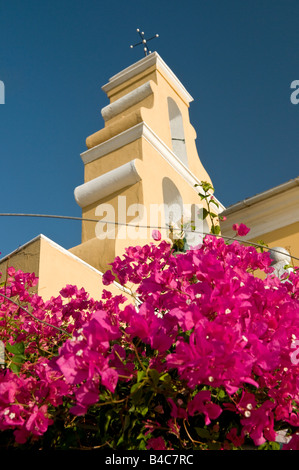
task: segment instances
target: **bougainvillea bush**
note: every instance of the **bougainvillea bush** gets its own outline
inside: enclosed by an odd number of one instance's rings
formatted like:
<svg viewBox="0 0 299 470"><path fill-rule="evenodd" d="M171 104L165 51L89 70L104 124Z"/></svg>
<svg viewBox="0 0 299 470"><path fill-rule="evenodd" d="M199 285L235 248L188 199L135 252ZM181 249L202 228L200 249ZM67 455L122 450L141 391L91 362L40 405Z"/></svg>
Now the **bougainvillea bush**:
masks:
<svg viewBox="0 0 299 470"><path fill-rule="evenodd" d="M30 291L37 281L34 275L8 269L0 289L0 335L5 347L5 365L0 372L0 447L5 448L48 449L151 449L160 450L243 449L248 447L262 449L299 449L299 367L297 357L299 330L299 275L294 271L283 280L271 275L270 258L268 252L258 252L253 246L243 246L237 241L228 244L218 237L208 234L199 248L175 254L170 243L162 241L139 247L129 247L122 258L117 257L102 279L107 286L115 280L133 290L133 297L115 296L105 289L101 301L95 301L82 289L67 285L56 298L45 301ZM276 439L281 429L289 442L281 446ZM264 279L255 272L264 272Z"/></svg>

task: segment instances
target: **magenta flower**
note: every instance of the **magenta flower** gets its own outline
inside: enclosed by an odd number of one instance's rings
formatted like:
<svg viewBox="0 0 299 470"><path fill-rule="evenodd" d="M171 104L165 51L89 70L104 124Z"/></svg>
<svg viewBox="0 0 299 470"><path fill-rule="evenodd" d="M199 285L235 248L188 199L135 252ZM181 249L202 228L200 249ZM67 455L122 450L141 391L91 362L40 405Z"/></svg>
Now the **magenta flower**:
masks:
<svg viewBox="0 0 299 470"><path fill-rule="evenodd" d="M205 424L208 425L212 422L210 421L219 417L222 412L222 408L218 405L211 402L211 393L208 391L199 391L195 396L188 405L188 413L192 416L199 414L203 414L205 417Z"/></svg>
<svg viewBox="0 0 299 470"><path fill-rule="evenodd" d="M172 398L168 398L167 400L171 406L171 416L174 418L181 418L186 419L188 418L187 411L183 408L175 404L174 400Z"/></svg>
<svg viewBox="0 0 299 470"><path fill-rule="evenodd" d="M113 282L115 281L115 277L112 273L111 270L107 270L104 274L102 278L102 281L104 285L109 285Z"/></svg>
<svg viewBox="0 0 299 470"><path fill-rule="evenodd" d="M226 434L226 438L232 442L235 447L241 447L244 442L244 438L243 436L239 436L238 433L237 428L233 428Z"/></svg>
<svg viewBox="0 0 299 470"><path fill-rule="evenodd" d="M244 413L244 418L240 421L243 426L242 433L243 435L247 434L251 437L253 441L256 446L260 446L266 442L266 440L271 441L275 441L276 437L276 433L273 428L274 422L273 415L272 411L276 404L268 400L258 408L253 409L251 408L247 409Z"/></svg>
<svg viewBox="0 0 299 470"><path fill-rule="evenodd" d="M88 377L88 370L84 366L83 360L77 354L80 350L78 348L77 353L69 352L71 353L66 353L63 351L67 349L67 342L66 345L60 352L60 355L56 362L60 370L63 374L67 382L71 384L79 384Z"/></svg>
<svg viewBox="0 0 299 470"><path fill-rule="evenodd" d="M161 437L159 437L155 438L153 437L149 439L146 446L149 451L149 449L158 450L167 450L167 448L164 439Z"/></svg>
<svg viewBox="0 0 299 470"><path fill-rule="evenodd" d="M21 444L25 444L28 439L30 435L30 432L23 428L19 429L16 429L13 434L14 434L16 443Z"/></svg>
<svg viewBox="0 0 299 470"><path fill-rule="evenodd" d="M159 230L153 230L152 233L152 238L156 241L160 241L161 239L161 234Z"/></svg>
<svg viewBox="0 0 299 470"><path fill-rule="evenodd" d="M296 432L292 437L288 443L283 445L282 450L299 450L299 433Z"/></svg>
<svg viewBox="0 0 299 470"><path fill-rule="evenodd" d="M100 373L102 381L102 385L104 386L113 393L115 390L116 386L118 382L118 373L112 368L107 368L102 372Z"/></svg>
<svg viewBox="0 0 299 470"><path fill-rule="evenodd" d="M238 236L246 236L250 230L245 224L241 223L240 225L238 224L233 224L232 228L233 228L234 231L236 231Z"/></svg>
<svg viewBox="0 0 299 470"><path fill-rule="evenodd" d="M9 404L14 402L16 392L17 392L18 387L14 380L13 381L14 377L9 371L9 375L6 380L1 383L0 381L0 402ZM12 377L9 376L11 375Z"/></svg>
<svg viewBox="0 0 299 470"><path fill-rule="evenodd" d="M48 428L49 424L52 424L52 420L51 420L46 416L47 410L47 406L43 405L43 406L39 408L36 404L31 411L30 416L27 421L25 425L26 430L32 432L32 435L33 434L38 436L44 434Z"/></svg>
<svg viewBox="0 0 299 470"><path fill-rule="evenodd" d="M3 409L0 413L0 418L2 422L2 426L5 428L11 427L22 426L25 421L23 417L22 416L23 408L20 404L16 404Z"/></svg>

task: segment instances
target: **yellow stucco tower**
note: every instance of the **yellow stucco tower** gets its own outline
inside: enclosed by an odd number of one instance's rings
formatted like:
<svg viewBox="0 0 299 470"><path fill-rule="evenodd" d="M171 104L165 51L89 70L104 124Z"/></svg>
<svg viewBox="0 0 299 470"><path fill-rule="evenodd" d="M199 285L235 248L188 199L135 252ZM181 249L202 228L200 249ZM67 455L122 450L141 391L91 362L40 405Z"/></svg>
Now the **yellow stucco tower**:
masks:
<svg viewBox="0 0 299 470"><path fill-rule="evenodd" d="M112 77L103 88L110 102L101 112L105 127L86 138L87 150L80 155L84 164L84 182L74 190L75 200L82 209L82 239L79 245L67 250L41 234L0 260L0 270L4 276L9 265L27 272L34 272L40 279L34 290L45 299L58 295L60 291L67 283L82 287L96 299L100 298L103 289L102 276L116 256L122 256L126 247L154 242L151 227L166 227L169 222L180 224L181 217L185 210L201 204L196 185L203 181L211 181L199 158L195 144L196 133L189 120L189 106L192 98L178 79L155 51ZM128 292L115 282L109 288L113 293ZM169 235L169 230L161 230L163 239ZM225 208L219 203L219 212Z"/></svg>
<svg viewBox="0 0 299 470"><path fill-rule="evenodd" d="M152 229L144 226L166 226L169 221L178 222L180 210L184 211L188 205L200 204L197 185L202 181L211 181L199 158L195 142L196 133L189 120L189 106L192 98L178 79L158 54L154 52L114 76L102 87L110 102L101 112L105 124L104 128L86 138L87 150L81 154L84 165L84 183L75 189L75 199L82 209L82 217L90 220L82 222L82 243L69 251L98 269L105 269L115 256L122 254L126 246L146 243L152 240L151 235ZM176 208L172 214L166 211L170 208ZM94 219L102 221L97 223L89 221ZM225 208L220 204L219 212ZM163 236L167 236L167 232L162 231Z"/></svg>

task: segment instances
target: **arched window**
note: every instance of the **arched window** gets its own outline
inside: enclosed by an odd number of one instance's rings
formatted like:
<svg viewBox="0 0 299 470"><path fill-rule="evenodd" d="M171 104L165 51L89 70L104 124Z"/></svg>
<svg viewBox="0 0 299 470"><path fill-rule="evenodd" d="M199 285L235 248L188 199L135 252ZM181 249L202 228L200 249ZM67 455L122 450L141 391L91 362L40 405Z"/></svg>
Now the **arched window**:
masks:
<svg viewBox="0 0 299 470"><path fill-rule="evenodd" d="M176 103L172 98L168 97L168 107L170 127L171 131L172 147L173 152L177 155L184 164L188 167L188 161L185 142L185 138L183 125L183 121L181 113Z"/></svg>
<svg viewBox="0 0 299 470"><path fill-rule="evenodd" d="M166 177L162 180L163 197L165 216L165 223L167 224L171 223L180 226L181 221L183 214L183 200L179 191L175 185L170 178Z"/></svg>

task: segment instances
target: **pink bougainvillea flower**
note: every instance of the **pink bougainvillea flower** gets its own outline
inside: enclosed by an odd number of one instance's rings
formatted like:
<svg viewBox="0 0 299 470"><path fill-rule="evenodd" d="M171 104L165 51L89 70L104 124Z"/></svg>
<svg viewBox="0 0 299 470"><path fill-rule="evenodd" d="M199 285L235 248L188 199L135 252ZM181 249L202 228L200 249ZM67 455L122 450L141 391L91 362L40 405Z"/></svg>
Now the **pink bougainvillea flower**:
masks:
<svg viewBox="0 0 299 470"><path fill-rule="evenodd" d="M64 375L68 383L73 384L79 384L88 377L88 371L83 365L83 361L77 353L81 350L79 348L76 354L71 351L69 352L64 352L68 343L65 343L65 347L60 351L60 355L55 362L59 369Z"/></svg>
<svg viewBox="0 0 299 470"><path fill-rule="evenodd" d="M237 405L237 408L241 414L242 412L243 416L246 412L251 410L255 408L256 406L256 402L255 395L246 391L243 391L240 399Z"/></svg>
<svg viewBox="0 0 299 470"><path fill-rule="evenodd" d="M233 226L232 227L234 231L236 231L238 236L245 236L249 233L250 229L245 224L241 223L240 225L238 224L233 224Z"/></svg>
<svg viewBox="0 0 299 470"><path fill-rule="evenodd" d="M289 442L283 445L282 450L299 450L299 433L295 433L292 437Z"/></svg>
<svg viewBox="0 0 299 470"><path fill-rule="evenodd" d="M39 408L36 404L32 410L30 414L30 416L26 423L25 427L28 432L29 430L33 434L38 436L44 434L48 428L49 424L52 424L53 421L51 420L46 416L47 412L47 406L45 405Z"/></svg>
<svg viewBox="0 0 299 470"><path fill-rule="evenodd" d="M226 434L226 438L232 442L235 447L241 447L244 442L244 438L243 436L239 436L238 433L237 428L233 428Z"/></svg>
<svg viewBox="0 0 299 470"><path fill-rule="evenodd" d="M8 407L3 409L4 410L0 412L0 418L2 421L2 426L5 427L15 427L23 424L24 420L21 415L23 408L22 406L18 404L19 405L12 405Z"/></svg>
<svg viewBox="0 0 299 470"><path fill-rule="evenodd" d="M104 285L109 285L113 282L115 281L115 277L112 273L111 270L107 270L104 274L102 278L102 281Z"/></svg>
<svg viewBox="0 0 299 470"><path fill-rule="evenodd" d="M211 393L208 391L199 391L195 396L188 405L188 413L193 416L199 413L205 415L205 424L208 425L211 423L211 420L218 418L222 412L222 408L218 405L211 402Z"/></svg>
<svg viewBox="0 0 299 470"><path fill-rule="evenodd" d="M152 233L152 238L156 241L160 241L161 239L161 235L160 231L156 230L153 230Z"/></svg>
<svg viewBox="0 0 299 470"><path fill-rule="evenodd" d="M75 394L77 399L81 404L88 405L92 404L97 402L99 397L99 389L98 385L95 380L92 383L88 382L84 383L76 390Z"/></svg>
<svg viewBox="0 0 299 470"><path fill-rule="evenodd" d="M19 429L16 429L13 434L14 434L16 443L21 444L25 444L28 439L29 435L30 437L30 432L23 428Z"/></svg>
<svg viewBox="0 0 299 470"><path fill-rule="evenodd" d="M154 437L149 439L146 446L149 451L149 449L158 450L167 450L167 448L164 439L161 437L154 438Z"/></svg>
<svg viewBox="0 0 299 470"><path fill-rule="evenodd" d="M13 374L9 371L8 373L7 380L5 380L1 383L0 384L0 401L4 403L10 404L10 403L14 402L15 395L18 387L14 380L13 381L14 377Z"/></svg>
<svg viewBox="0 0 299 470"><path fill-rule="evenodd" d="M253 441L256 446L260 446L266 442L266 440L271 441L275 441L276 437L276 433L273 428L274 421L273 416L272 410L275 406L275 403L268 400L258 408L252 409L247 409L244 413L244 418L240 421L243 426L242 433L243 435L247 434L251 437Z"/></svg>
<svg viewBox="0 0 299 470"><path fill-rule="evenodd" d="M188 418L187 411L183 408L175 404L173 399L172 398L168 398L167 400L171 406L171 416L174 418L181 418L186 419Z"/></svg>
<svg viewBox="0 0 299 470"><path fill-rule="evenodd" d="M109 390L113 393L115 390L118 380L118 373L112 368L107 368L102 372L100 373L102 381L102 385L103 385Z"/></svg>

